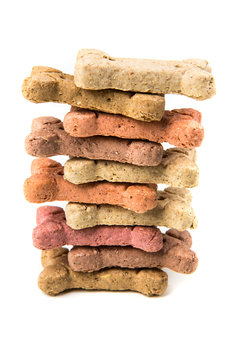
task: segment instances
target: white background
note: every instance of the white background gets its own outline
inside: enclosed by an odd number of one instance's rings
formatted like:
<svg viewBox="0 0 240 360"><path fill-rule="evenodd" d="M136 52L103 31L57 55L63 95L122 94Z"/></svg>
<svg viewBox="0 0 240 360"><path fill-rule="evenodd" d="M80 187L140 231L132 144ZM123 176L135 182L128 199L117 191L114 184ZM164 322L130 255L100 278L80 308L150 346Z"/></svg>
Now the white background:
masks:
<svg viewBox="0 0 240 360"><path fill-rule="evenodd" d="M239 221L239 107L239 20L238 1L138 1L23 1L6 1L1 7L1 156L1 239L2 243L1 266L1 359L158 359L239 359L239 254L240 248ZM32 104L21 96L21 83L29 74L33 65L48 65L72 74L77 51L84 47L104 50L113 56L168 59L182 59L192 57L206 58L212 67L217 87L217 95L210 100L200 102L181 96L166 95L166 109L192 107L202 111L205 130L205 139L198 151L198 163L201 174L199 187L193 190L193 205L199 221L199 228L193 231L193 249L197 252L200 262L196 273L188 276L167 271L169 275L169 288L163 297L149 298L136 293L118 293L74 291L55 297L46 296L37 288L37 278L41 270L40 251L32 246L31 233L35 223L35 213L37 205L26 203L22 190L24 179L30 175L31 157L24 152L24 138L29 133L32 118L47 115L63 118L69 106L57 104ZM62 164L66 158L61 157Z"/></svg>

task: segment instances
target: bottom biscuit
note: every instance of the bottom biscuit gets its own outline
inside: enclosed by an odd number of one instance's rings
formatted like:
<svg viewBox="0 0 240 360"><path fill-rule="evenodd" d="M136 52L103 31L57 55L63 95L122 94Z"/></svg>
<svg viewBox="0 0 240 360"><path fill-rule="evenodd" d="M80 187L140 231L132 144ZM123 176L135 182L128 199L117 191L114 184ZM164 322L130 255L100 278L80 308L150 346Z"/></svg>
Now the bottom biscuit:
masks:
<svg viewBox="0 0 240 360"><path fill-rule="evenodd" d="M66 290L74 289L97 290L101 290L122 291L127 290L139 292L147 296L162 295L167 288L168 280L167 274L161 270L155 269L142 269L138 270L134 269L118 269L120 268L102 270L97 272L88 273L76 272L70 269L67 258L68 250L64 248L59 248L55 249L42 251L42 264L44 268L39 277L38 284L40 289L48 295L56 295Z"/></svg>

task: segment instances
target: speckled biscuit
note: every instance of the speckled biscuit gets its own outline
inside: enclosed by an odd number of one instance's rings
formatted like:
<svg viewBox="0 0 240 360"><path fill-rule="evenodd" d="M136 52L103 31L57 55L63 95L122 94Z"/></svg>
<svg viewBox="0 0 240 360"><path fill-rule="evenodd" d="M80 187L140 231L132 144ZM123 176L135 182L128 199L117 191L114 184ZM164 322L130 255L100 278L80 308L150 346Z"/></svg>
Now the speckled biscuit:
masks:
<svg viewBox="0 0 240 360"><path fill-rule="evenodd" d="M67 224L74 229L81 229L98 225L123 225L164 226L170 228L174 228L181 231L191 228L195 228L197 225L197 221L193 211L190 205L191 201L191 195L189 190L176 188L168 188L163 191L158 191L158 203L157 207L143 214L139 214L122 208L117 206L105 205L85 205L73 203L68 203L65 212Z"/></svg>
<svg viewBox="0 0 240 360"><path fill-rule="evenodd" d="M162 159L163 149L161 144L140 140L132 140L120 139L113 137L105 137L99 136L87 138L75 138L71 136L64 131L62 122L60 120L53 117L40 117L33 120L31 133L26 137L25 144L25 148L28 154L37 157L49 157L57 155L67 155L71 157L81 157L96 160L111 160L126 163L134 164L140 166L155 166L159 165Z"/></svg>
<svg viewBox="0 0 240 360"><path fill-rule="evenodd" d="M187 148L197 147L201 145L204 134L204 130L201 124L201 113L193 109L179 109L165 112L161 121L153 121L149 123L133 119L120 115L97 112L72 107L71 111L64 117L63 125L66 132L75 137L87 137L100 135L105 136L113 136L121 138L134 139L140 139L147 140L159 143L167 142L180 147Z"/></svg>
<svg viewBox="0 0 240 360"><path fill-rule="evenodd" d="M199 170L195 161L196 159L196 149L189 149L171 148L163 152L163 157L160 165L156 166L139 167L139 166L110 161L82 159L78 159L74 158L67 161L64 166L64 178L72 183L77 184L106 180L110 182L148 183L166 184L176 187L182 187L191 188L198 185L199 177Z"/></svg>
<svg viewBox="0 0 240 360"><path fill-rule="evenodd" d="M161 269L166 267L179 273L189 274L195 271L198 264L198 260L196 255L184 241L184 237L191 238L191 235L186 231L183 232L177 232L175 237L173 237L167 233L164 236L164 243L163 247L160 251L152 253L147 252L129 246L125 247L117 246L101 246L97 247L79 246L73 247L68 254L68 262L72 270L86 272L98 271L104 268L118 267L125 268L157 268Z"/></svg>
<svg viewBox="0 0 240 360"><path fill-rule="evenodd" d="M129 290L139 292L148 296L158 295L162 295L167 288L168 280L167 274L161 270L157 269L122 269L118 268L106 269L91 273L75 272L69 266L67 258L68 250L64 248L60 248L56 249L42 251L42 264L44 268L39 277L38 284L40 289L48 295L56 295L66 290L74 289L97 290L103 290L120 291Z"/></svg>
<svg viewBox="0 0 240 360"><path fill-rule="evenodd" d="M88 109L101 111L109 113L121 114L138 120L147 121L160 120L163 116L165 105L164 96L160 95L143 94L132 92L126 92L115 90L105 90L95 91L80 89L74 83L72 75L65 74L58 70L50 67L38 66L32 68L31 76L25 79L22 86L22 91L23 95L26 99L36 103L49 102L66 103L75 106Z"/></svg>
<svg viewBox="0 0 240 360"><path fill-rule="evenodd" d="M158 60L140 59L118 58L111 57L107 54L101 51L92 49L83 49L78 52L75 68L74 77L74 81L76 85L85 89L99 90L100 89L117 89L125 91L134 91L146 93L161 94L180 94L188 96L198 100L203 100L212 97L215 93L215 86L214 79L211 73L211 69L206 60L196 59L189 59L181 61L169 60Z"/></svg>
<svg viewBox="0 0 240 360"><path fill-rule="evenodd" d="M37 209L37 226L34 228L32 236L33 240L33 245L39 249L46 250L67 245L92 246L117 246L130 246L141 249L148 252L152 252L159 251L163 245L163 237L160 230L156 227L140 226L98 226L77 230L71 229L66 223L65 214L62 208L53 206L42 206Z"/></svg>
<svg viewBox="0 0 240 360"><path fill-rule="evenodd" d="M68 201L80 203L103 204L108 204L121 206L136 212L143 213L157 206L157 184L135 184L121 183L99 182L77 185L71 183L63 179L63 168L61 164L51 159L46 158L34 159L31 168L31 177L25 180L24 187L24 191L25 197L29 202L38 203L57 200L58 201Z"/></svg>

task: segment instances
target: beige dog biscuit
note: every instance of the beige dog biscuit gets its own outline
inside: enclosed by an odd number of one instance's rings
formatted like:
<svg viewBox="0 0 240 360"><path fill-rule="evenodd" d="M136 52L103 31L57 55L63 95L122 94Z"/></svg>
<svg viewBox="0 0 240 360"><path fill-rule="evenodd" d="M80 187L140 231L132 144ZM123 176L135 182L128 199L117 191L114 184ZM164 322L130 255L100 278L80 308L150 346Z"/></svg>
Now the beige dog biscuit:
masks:
<svg viewBox="0 0 240 360"><path fill-rule="evenodd" d="M69 226L74 229L81 229L98 225L129 225L158 226L164 226L170 228L174 228L181 231L191 228L195 228L197 225L197 221L193 211L190 205L191 201L191 195L189 190L176 188L168 188L163 191L158 191L158 203L157 207L143 214L138 214L132 211L121 208L122 207L107 205L87 205L72 203L67 204L65 213L66 217L66 221Z"/></svg>
<svg viewBox="0 0 240 360"><path fill-rule="evenodd" d="M100 89L117 89L125 91L134 91L146 93L161 94L182 94L200 100L208 99L215 94L215 85L211 70L206 60L195 59L191 59L180 61L175 61L139 59L117 58L111 57L102 51L90 49L83 49L78 52L74 75L74 81L76 85L85 89L99 90Z"/></svg>
<svg viewBox="0 0 240 360"><path fill-rule="evenodd" d="M92 110L97 110L109 113L120 114L139 120L148 121L161 120L164 112L165 102L164 97L159 95L144 94L129 92L124 92L116 90L108 90L94 91L81 89L75 86L72 75L65 74L58 70L53 68L41 66L37 66L32 69L31 76L25 79L22 86L22 91L23 95L26 99L36 103L49 102L66 103L75 106Z"/></svg>
<svg viewBox="0 0 240 360"><path fill-rule="evenodd" d="M57 248L59 249L47 250L42 250L42 264L44 268L39 277L38 284L40 289L48 295L56 295L66 290L73 289L100 290L105 290L120 291L129 290L139 292L148 296L158 295L162 295L167 288L168 280L167 274L161 270L155 269L144 269L140 270L130 269L118 269L120 268L102 270L97 272L89 273L76 272L70 269L67 259L68 250L63 248Z"/></svg>
<svg viewBox="0 0 240 360"><path fill-rule="evenodd" d="M191 188L198 185L199 175L199 171L195 161L196 157L196 149L188 149L172 148L163 152L162 162L157 166L151 166L140 167L135 165L109 161L81 159L71 159L66 162L64 166L64 178L70 182L77 184L106 180L110 182L148 183L166 184L176 187L182 187Z"/></svg>

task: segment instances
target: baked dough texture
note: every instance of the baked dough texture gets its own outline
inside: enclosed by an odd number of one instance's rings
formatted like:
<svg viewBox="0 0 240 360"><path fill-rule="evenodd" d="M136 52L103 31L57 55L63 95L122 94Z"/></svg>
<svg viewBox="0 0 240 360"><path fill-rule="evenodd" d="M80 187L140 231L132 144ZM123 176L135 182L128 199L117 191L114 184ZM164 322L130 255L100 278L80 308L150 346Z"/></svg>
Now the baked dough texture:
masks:
<svg viewBox="0 0 240 360"><path fill-rule="evenodd" d="M68 249L64 248L56 248L58 249L47 250L43 250L41 258L44 269L39 276L38 283L40 289L48 295L56 295L66 290L75 289L98 290L122 291L127 290L136 291L148 296L161 295L166 291L168 283L168 277L166 273L158 269L128 269L114 268L101 270L97 272L87 273L73 271L69 266L67 258L68 253Z"/></svg>
<svg viewBox="0 0 240 360"><path fill-rule="evenodd" d="M74 81L77 86L86 89L98 90L101 89L118 89L124 91L132 91L156 94L180 94L188 96L198 100L203 100L212 97L215 93L215 85L210 66L206 60L196 59L189 59L180 61L170 60L159 60L139 59L119 58L111 57L104 52L93 49L83 49L78 52L75 68L74 77Z"/></svg>
<svg viewBox="0 0 240 360"><path fill-rule="evenodd" d="M115 90L103 90L97 91L87 90L76 87L73 80L73 76L64 73L59 70L50 67L40 66L36 66L32 68L31 76L25 79L22 86L22 91L23 95L26 99L35 103L49 102L64 103L75 106L88 109L101 111L109 113L120 114L142 121L156 121L161 120L164 112L165 104L165 100L163 95L156 95L131 92L126 92Z"/></svg>
<svg viewBox="0 0 240 360"><path fill-rule="evenodd" d="M169 111L165 111L164 115L161 121L154 121L149 123L133 119L119 115L96 112L72 107L71 111L64 117L63 125L66 132L75 137L88 137L100 135L105 136L114 136L119 138L148 140L159 143L167 142L172 145L178 146L184 148L190 148L200 146L202 142L204 134L204 130L201 124L201 113L193 109L180 109Z"/></svg>
<svg viewBox="0 0 240 360"><path fill-rule="evenodd" d="M77 185L71 183L63 178L63 166L59 163L51 159L46 158L34 159L31 168L31 177L25 180L24 189L25 198L30 202L36 203L40 203L57 200L58 201L68 201L80 203L103 204L109 204L121 206L136 212L143 213L157 206L157 184L135 184L121 183L99 182Z"/></svg>
<svg viewBox="0 0 240 360"><path fill-rule="evenodd" d="M197 186L199 181L199 170L196 161L196 149L191 149L171 148L164 151L161 163L157 166L141 166L141 167L131 164L125 164L113 161L93 160L78 158L67 160L64 166L64 178L70 182L77 184L106 180L110 182L148 183L166 184L175 187L182 187L191 188Z"/></svg>
<svg viewBox="0 0 240 360"><path fill-rule="evenodd" d="M132 226L136 225L147 226L164 226L170 228L174 228L180 231L183 231L189 228L196 228L197 222L194 212L190 205L191 201L191 195L190 190L170 187L162 191L158 191L158 205L154 209L142 214L138 214L132 211L124 209L118 206L104 205L91 205L71 203L67 204L65 212L67 224L74 229L82 229L87 227L91 227L99 225L124 225Z"/></svg>
<svg viewBox="0 0 240 360"><path fill-rule="evenodd" d="M198 264L198 260L196 254L190 248L187 243L191 237L188 231L179 232L175 230L174 232L174 236L171 236L171 230L164 235L164 242L163 247L160 251L152 253L147 252L129 246L125 247L117 246L103 246L95 247L77 246L72 248L68 254L68 261L72 270L86 272L98 271L104 268L118 267L125 268L157 268L161 269L166 267L179 273L189 274L195 271Z"/></svg>
<svg viewBox="0 0 240 360"><path fill-rule="evenodd" d="M26 137L25 144L25 149L29 155L39 157L49 157L57 155L66 155L72 157L81 157L96 160L111 160L126 163L134 164L140 166L155 166L159 165L162 159L163 149L162 145L160 144L142 140L129 140L112 137L105 137L99 136L87 138L74 138L64 131L62 122L58 119L53 117L41 117L33 119L31 133Z"/></svg>
<svg viewBox="0 0 240 360"><path fill-rule="evenodd" d="M141 249L147 252L152 252L159 251L163 245L163 237L161 231L157 227L151 226L98 226L77 230L71 229L66 223L65 214L63 208L52 206L42 206L37 209L37 226L34 228L32 236L33 240L33 245L39 249L46 250L67 245L92 246L130 246Z"/></svg>

